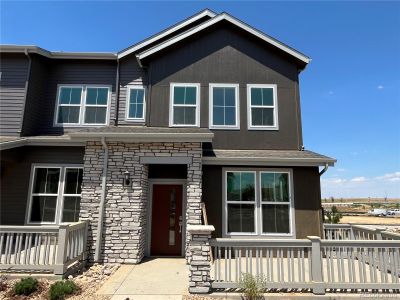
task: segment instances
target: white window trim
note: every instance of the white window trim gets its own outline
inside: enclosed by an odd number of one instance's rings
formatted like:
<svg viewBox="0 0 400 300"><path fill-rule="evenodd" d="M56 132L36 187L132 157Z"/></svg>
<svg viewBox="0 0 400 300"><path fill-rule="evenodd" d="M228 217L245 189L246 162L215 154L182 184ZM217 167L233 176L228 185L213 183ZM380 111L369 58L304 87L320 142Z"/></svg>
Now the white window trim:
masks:
<svg viewBox="0 0 400 300"><path fill-rule="evenodd" d="M258 172L259 190L258 189L259 197L259 202L260 208L258 212L260 221L258 225L259 225L258 231L261 236L294 237L294 230L295 226L294 221L294 207L292 189L292 182L293 182L291 170L273 170L261 170ZM261 188L261 173L283 173L288 174L288 178L289 182L288 186L289 190L289 202L280 202L262 201ZM263 233L263 229L262 204L281 205L279 204L288 205L289 209L289 233Z"/></svg>
<svg viewBox="0 0 400 300"><path fill-rule="evenodd" d="M125 112L125 120L129 122L145 123L146 113L146 102L147 90L145 86L141 85L127 85L126 88L127 89L126 93ZM143 102L143 117L141 118L133 118L129 117L130 103L130 99L131 91L134 89L141 89L144 91Z"/></svg>
<svg viewBox="0 0 400 300"><path fill-rule="evenodd" d="M212 129L234 130L239 130L240 128L240 111L239 90L239 84L219 83L210 83L209 86L209 128ZM215 87L226 87L231 88L231 87L235 88L235 104L236 108L235 121L236 125L214 125L213 122L213 88Z"/></svg>
<svg viewBox="0 0 400 300"><path fill-rule="evenodd" d="M169 127L200 127L200 83L170 83L170 92L169 119ZM180 104L177 105L173 103L174 95L174 87L195 87L196 89L196 104L194 105ZM195 107L196 109L195 119L195 124L174 124L174 114L173 116L174 110L172 109L176 106L187 107Z"/></svg>
<svg viewBox="0 0 400 300"><path fill-rule="evenodd" d="M112 85L82 84L58 84L57 87L57 96L53 121L53 127L61 127L65 128L72 127L94 127L105 126L109 125L111 102ZM64 105L67 106L80 106L79 119L79 123L58 123L58 108L63 105L59 104L60 100L61 88L76 88L78 87L82 88L81 100L80 105L74 104L76 105ZM107 105L90 105L86 104L86 98L87 88L107 88L108 92ZM84 119L86 107L107 107L106 114L106 118L105 123L84 123Z"/></svg>
<svg viewBox="0 0 400 300"><path fill-rule="evenodd" d="M71 195L72 194L64 194L65 177L65 173L66 169L70 168L74 168L83 169L83 165L79 164L38 164L34 163L31 167L30 179L29 186L29 190L27 202L28 203L25 216L25 225L46 225L65 224L69 224L69 222L61 222L63 206L63 197ZM36 168L56 168L60 169L60 178L58 187L58 191L56 203L55 222L34 222L30 221L31 212L32 206L33 193L34 183L34 176ZM43 196L48 195L55 196L55 194L37 194ZM73 196L77 196L79 194L73 194Z"/></svg>
<svg viewBox="0 0 400 300"><path fill-rule="evenodd" d="M248 130L279 130L278 113L277 89L277 84L247 84L247 112ZM274 125L270 126L261 126L257 125L257 126L252 125L252 119L251 108L254 108L252 107L265 108L273 108L274 112ZM251 89L253 88L272 88L273 90L273 106L257 105L258 106L251 105Z"/></svg>
<svg viewBox="0 0 400 300"><path fill-rule="evenodd" d="M275 168L222 168L223 175L222 178L222 194L223 198L222 205L222 233L223 237L240 238L269 238L296 238L295 221L294 195L293 178L293 169ZM227 193L226 189L227 173L229 172L254 172L255 174L256 203L255 208L255 225L256 233L241 233L243 232L235 233L228 233ZM261 185L261 173L289 173L289 195L290 199L289 210L289 221L290 233L262 233ZM274 204L279 204L282 202L274 202Z"/></svg>
<svg viewBox="0 0 400 300"><path fill-rule="evenodd" d="M224 172L224 201L225 203L224 208L225 216L224 220L225 226L226 232L225 230L226 235L230 236L241 235L252 236L257 235L257 214L257 179L257 175L255 171L243 170L238 170L234 171L230 170L228 170ZM252 173L254 174L255 196L255 200L251 202L252 201L228 201L227 198L226 184L227 180L227 173L230 172L235 172ZM250 204L254 205L254 227L255 231L253 232L228 232L228 204Z"/></svg>

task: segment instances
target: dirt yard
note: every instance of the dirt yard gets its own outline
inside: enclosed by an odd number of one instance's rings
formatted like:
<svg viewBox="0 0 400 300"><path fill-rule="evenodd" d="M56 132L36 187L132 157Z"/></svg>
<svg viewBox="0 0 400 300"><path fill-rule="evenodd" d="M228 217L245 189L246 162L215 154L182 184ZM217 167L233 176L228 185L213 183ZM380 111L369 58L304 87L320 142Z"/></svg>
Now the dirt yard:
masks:
<svg viewBox="0 0 400 300"><path fill-rule="evenodd" d="M400 226L400 218L388 217L384 217L364 216L343 216L341 220L340 219L340 223L353 224L364 224L383 225L396 225Z"/></svg>

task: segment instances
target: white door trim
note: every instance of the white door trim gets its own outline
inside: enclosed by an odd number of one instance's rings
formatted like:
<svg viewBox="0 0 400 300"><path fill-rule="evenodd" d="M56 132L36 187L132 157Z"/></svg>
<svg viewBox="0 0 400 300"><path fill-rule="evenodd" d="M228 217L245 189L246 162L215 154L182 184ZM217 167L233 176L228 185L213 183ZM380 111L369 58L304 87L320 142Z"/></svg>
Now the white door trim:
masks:
<svg viewBox="0 0 400 300"><path fill-rule="evenodd" d="M151 256L151 248L152 216L153 192L153 187L156 183L156 185L182 185L182 215L183 219L182 234L182 241L181 256L184 257L185 255L186 228L186 201L187 197L186 186L187 179L167 179L149 179L148 189L147 216L147 228L146 237L145 256Z"/></svg>

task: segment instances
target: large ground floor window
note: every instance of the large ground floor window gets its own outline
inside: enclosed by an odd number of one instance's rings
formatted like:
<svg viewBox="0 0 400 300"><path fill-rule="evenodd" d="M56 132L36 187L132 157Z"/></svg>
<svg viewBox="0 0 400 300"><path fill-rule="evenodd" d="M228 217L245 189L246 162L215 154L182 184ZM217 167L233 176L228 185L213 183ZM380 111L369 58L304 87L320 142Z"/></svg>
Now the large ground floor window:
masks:
<svg viewBox="0 0 400 300"><path fill-rule="evenodd" d="M34 165L32 169L29 200L28 206L27 223L54 224L76 222L79 220L79 216L81 195L81 187L83 175L83 167L75 165Z"/></svg>
<svg viewBox="0 0 400 300"><path fill-rule="evenodd" d="M275 169L249 170L237 169L224 169L224 184L223 189L224 201L223 206L224 216L223 220L224 224L224 234L229 235L251 235L294 236L294 219L293 198L291 184L291 170Z"/></svg>

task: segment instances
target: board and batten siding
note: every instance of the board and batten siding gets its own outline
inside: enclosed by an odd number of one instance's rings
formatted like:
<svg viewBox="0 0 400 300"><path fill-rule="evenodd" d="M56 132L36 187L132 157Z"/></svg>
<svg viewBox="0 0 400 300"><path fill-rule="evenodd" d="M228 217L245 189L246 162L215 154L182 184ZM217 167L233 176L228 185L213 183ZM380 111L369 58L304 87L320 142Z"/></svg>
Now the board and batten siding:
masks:
<svg viewBox="0 0 400 300"><path fill-rule="evenodd" d="M321 236L322 232L320 182L319 172L317 167L293 167L293 191L295 214L295 224L296 238L305 238L311 235ZM223 168L244 168L254 170L268 169L268 167L259 168L255 167L233 166L203 165L202 194L202 200L205 204L209 224L212 224L215 228L214 237L223 237L222 230L222 222L224 221L222 217L222 203L223 193L222 189L223 173ZM280 167L273 167L274 170ZM286 169L289 167L281 167Z"/></svg>
<svg viewBox="0 0 400 300"><path fill-rule="evenodd" d="M32 87L32 95L29 96L30 105L35 106L40 112L41 118L36 122L28 122L26 130L32 135L63 134L68 132L82 129L82 127L58 127L54 126L54 119L58 85L65 84L79 84L86 85L90 84L97 85L104 85L111 86L111 96L110 117L109 124L112 125L115 118L116 101L115 94L115 89L117 65L116 61L96 60L50 60L42 62L40 68L45 69L47 76L43 76L42 80L38 80L36 86ZM34 127L28 130L28 125ZM39 74L44 72L36 70Z"/></svg>
<svg viewBox="0 0 400 300"><path fill-rule="evenodd" d="M47 88L48 78L48 74L50 70L49 59L39 55L35 54L30 54L31 58L31 66L29 82L23 120L21 132L21 136L31 136L36 134L39 125L43 118L43 103L45 103L45 92Z"/></svg>
<svg viewBox="0 0 400 300"><path fill-rule="evenodd" d="M128 88L131 86L147 86L146 71L140 67L134 55L130 55L120 61L120 68L119 72L120 78L119 108L118 119L118 125L131 125L138 124L135 122L131 122L126 120L126 107L128 92ZM141 126L143 123L139 123ZM146 110L147 115L148 110Z"/></svg>
<svg viewBox="0 0 400 300"><path fill-rule="evenodd" d="M220 83L239 84L240 114L240 130L211 130L214 134L213 145L214 149L300 149L303 144L302 140L298 86L298 66L291 59L274 49L266 46L235 29L223 25L201 34L161 53L148 61L149 82L151 89L149 109L151 112L149 126L164 127L169 127L169 106L170 86L171 82L200 84L200 127L209 127L209 83ZM247 119L247 84L277 84L279 130L248 130Z"/></svg>
<svg viewBox="0 0 400 300"><path fill-rule="evenodd" d="M5 150L1 152L0 203L0 225L23 225L25 221L26 210L28 198L30 177L32 164L83 164L83 160L85 147L42 147L26 146L20 148Z"/></svg>
<svg viewBox="0 0 400 300"><path fill-rule="evenodd" d="M28 58L23 54L8 54L2 53L0 59L1 60L0 67L1 76L0 81L0 135L11 136L19 136L20 133L24 107L26 85L29 74L28 75L29 63Z"/></svg>

